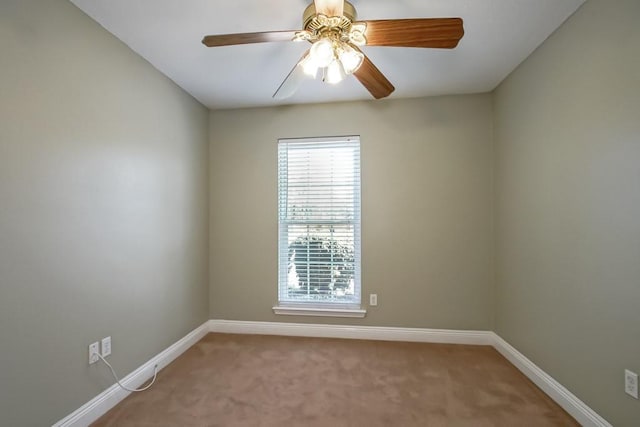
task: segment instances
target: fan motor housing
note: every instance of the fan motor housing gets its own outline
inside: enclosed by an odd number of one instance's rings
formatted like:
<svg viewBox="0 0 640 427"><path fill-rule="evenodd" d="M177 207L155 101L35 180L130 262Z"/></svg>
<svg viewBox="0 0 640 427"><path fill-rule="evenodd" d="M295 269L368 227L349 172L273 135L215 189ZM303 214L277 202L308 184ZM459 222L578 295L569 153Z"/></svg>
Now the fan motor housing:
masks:
<svg viewBox="0 0 640 427"><path fill-rule="evenodd" d="M317 14L314 1L304 10L303 16L303 28L308 31L310 25L316 16ZM356 21L357 17L357 13L355 8L352 4L347 1L344 1L343 17L352 22Z"/></svg>

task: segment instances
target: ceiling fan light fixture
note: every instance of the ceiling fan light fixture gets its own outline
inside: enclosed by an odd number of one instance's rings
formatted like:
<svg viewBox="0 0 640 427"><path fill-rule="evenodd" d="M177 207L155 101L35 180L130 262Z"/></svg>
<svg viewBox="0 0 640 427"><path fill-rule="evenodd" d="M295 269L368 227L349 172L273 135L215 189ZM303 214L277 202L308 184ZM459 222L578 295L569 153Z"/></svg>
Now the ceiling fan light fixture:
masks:
<svg viewBox="0 0 640 427"><path fill-rule="evenodd" d="M345 43L342 47L340 51L339 58L342 65L346 74L352 74L359 69L362 64L364 60L364 54L352 48L352 47Z"/></svg>
<svg viewBox="0 0 640 427"><path fill-rule="evenodd" d="M375 46L451 49L456 47L464 34L463 18L417 18L358 21L355 7L348 0L312 0L303 13L303 29L298 31L273 31L250 33L207 35L201 41L207 47L225 46L284 41L306 41L312 44L310 48L296 64L275 93L273 98L282 99L292 95L306 75L316 78L318 71L322 69L324 82L335 84L352 74L369 92L376 99L387 97L396 90L393 85L359 48L364 45Z"/></svg>
<svg viewBox="0 0 640 427"><path fill-rule="evenodd" d="M310 56L312 60L313 60L317 67L323 68L329 66L334 59L335 55L334 49L332 41L327 38L322 38L313 44L310 50Z"/></svg>
<svg viewBox="0 0 640 427"><path fill-rule="evenodd" d="M324 75L324 82L331 84L336 84L341 82L345 78L346 74L342 64L340 60L334 59L325 70Z"/></svg>

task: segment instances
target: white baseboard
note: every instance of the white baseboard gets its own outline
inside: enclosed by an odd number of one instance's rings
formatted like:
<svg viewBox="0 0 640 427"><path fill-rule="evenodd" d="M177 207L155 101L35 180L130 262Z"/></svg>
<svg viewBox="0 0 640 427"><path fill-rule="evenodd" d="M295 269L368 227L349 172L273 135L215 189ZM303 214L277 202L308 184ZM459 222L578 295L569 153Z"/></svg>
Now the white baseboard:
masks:
<svg viewBox="0 0 640 427"><path fill-rule="evenodd" d="M583 427L613 427L608 422L563 386L494 332L494 348L498 351L560 406L578 421Z"/></svg>
<svg viewBox="0 0 640 427"><path fill-rule="evenodd" d="M221 320L209 320L209 332L247 334L294 336L401 341L478 345L491 345L581 424L586 427L612 427L610 424L558 382L493 332L485 331L438 330L434 329L386 327L351 326L342 325L310 324Z"/></svg>
<svg viewBox="0 0 640 427"><path fill-rule="evenodd" d="M457 344L484 345L492 345L494 333L488 331L476 331L448 330L413 328L332 325L326 324L309 324L274 322L237 321L229 320L209 320L209 328L210 332L245 334L294 336L313 337L399 341Z"/></svg>
<svg viewBox="0 0 640 427"><path fill-rule="evenodd" d="M130 388L137 388L150 378L157 363L159 371L166 366L201 339L209 332L208 322L205 323L148 361L125 377L121 380L122 384ZM123 390L116 383L63 419L54 424L53 427L85 427L95 421L100 417L130 394L130 392Z"/></svg>
<svg viewBox="0 0 640 427"><path fill-rule="evenodd" d="M495 333L490 331L474 331L409 328L289 323L222 320L210 320L199 327L125 377L122 381L127 387L138 387L149 378L155 364L162 369L202 338L209 332L244 334L271 335L399 341L477 345L491 345L581 424L586 427L613 427L609 423L559 383ZM71 414L53 425L53 427L85 427L96 420L130 394L115 384Z"/></svg>

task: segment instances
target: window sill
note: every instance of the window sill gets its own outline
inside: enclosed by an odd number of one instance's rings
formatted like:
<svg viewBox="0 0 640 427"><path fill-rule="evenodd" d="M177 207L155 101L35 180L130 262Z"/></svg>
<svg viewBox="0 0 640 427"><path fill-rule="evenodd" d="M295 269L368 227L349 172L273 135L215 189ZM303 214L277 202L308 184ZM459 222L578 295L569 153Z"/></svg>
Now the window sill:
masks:
<svg viewBox="0 0 640 427"><path fill-rule="evenodd" d="M274 306L273 310L276 315L285 315L308 316L331 317L354 318L364 318L366 314L366 310L362 309L344 308L308 307L290 306Z"/></svg>

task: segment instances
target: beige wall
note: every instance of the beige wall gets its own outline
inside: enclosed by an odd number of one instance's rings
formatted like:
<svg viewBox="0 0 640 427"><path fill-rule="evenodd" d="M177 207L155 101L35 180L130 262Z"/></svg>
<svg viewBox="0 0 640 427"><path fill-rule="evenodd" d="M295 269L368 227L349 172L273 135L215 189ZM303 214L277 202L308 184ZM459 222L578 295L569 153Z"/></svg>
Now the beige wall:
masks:
<svg viewBox="0 0 640 427"><path fill-rule="evenodd" d="M497 332L614 425L619 426L637 426L640 419L640 402L624 394L623 370L627 368L640 373L640 56L640 3L636 0L590 0L513 74L500 86L495 95L495 125L497 162L498 288Z"/></svg>
<svg viewBox="0 0 640 427"><path fill-rule="evenodd" d="M113 342L112 362L120 374L128 373L208 319L207 206L207 110L67 1L3 0L0 4L0 252L0 426L48 426L73 411L113 383L106 366L87 364L87 344L111 334Z"/></svg>
<svg viewBox="0 0 640 427"><path fill-rule="evenodd" d="M223 111L212 111L210 118L210 257L210 314L212 318L267 321L328 322L373 325L487 330L492 328L493 272L492 261L492 122L491 99L489 95L477 95L404 100ZM361 135L362 191L362 294L378 293L379 306L370 308L366 318L356 320L279 316L273 314L271 308L277 301L277 138L349 135Z"/></svg>
<svg viewBox="0 0 640 427"><path fill-rule="evenodd" d="M122 374L132 370L208 318L464 329L494 329L501 335L615 425L632 425L640 416L639 403L623 394L622 372L625 367L640 373L640 226L640 143L640 63L638 59L640 3L635 0L590 0L493 94L209 112L67 1L6 0L0 3L0 54L4 63L0 76L0 425L50 425L112 384L104 366L86 364L88 343L112 335L114 364ZM361 134L363 195L363 294L378 293L379 307L368 307L367 318L355 320L275 316L270 309L277 299L276 143L278 138ZM494 237L499 261L494 270Z"/></svg>

